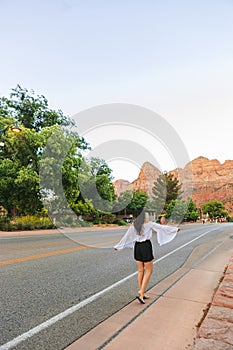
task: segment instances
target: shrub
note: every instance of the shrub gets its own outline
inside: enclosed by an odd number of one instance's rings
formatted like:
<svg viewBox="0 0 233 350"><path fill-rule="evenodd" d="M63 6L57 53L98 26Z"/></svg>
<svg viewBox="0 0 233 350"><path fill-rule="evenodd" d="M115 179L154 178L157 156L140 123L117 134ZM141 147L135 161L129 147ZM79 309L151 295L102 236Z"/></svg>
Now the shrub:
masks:
<svg viewBox="0 0 233 350"><path fill-rule="evenodd" d="M79 219L77 219L77 226L84 227L90 227L92 224L89 222Z"/></svg>
<svg viewBox="0 0 233 350"><path fill-rule="evenodd" d="M0 220L0 229L6 231L25 230L44 229L48 229L55 228L50 218L46 217L31 216L27 215L29 216L20 217L13 220L13 221L9 222L9 220L5 219L5 222L2 222L2 220Z"/></svg>
<svg viewBox="0 0 233 350"><path fill-rule="evenodd" d="M102 220L100 219L94 219L93 221L93 225L94 223L96 225L97 223L97 225L102 223Z"/></svg>
<svg viewBox="0 0 233 350"><path fill-rule="evenodd" d="M72 216L69 216L63 221L70 226L72 225L74 221Z"/></svg>
<svg viewBox="0 0 233 350"><path fill-rule="evenodd" d="M123 220L121 219L116 219L116 221L115 219L113 223L119 225L120 226L124 226L128 224Z"/></svg>
<svg viewBox="0 0 233 350"><path fill-rule="evenodd" d="M6 227L9 222L9 219L7 217L3 216L1 217L0 218L0 230L5 230Z"/></svg>

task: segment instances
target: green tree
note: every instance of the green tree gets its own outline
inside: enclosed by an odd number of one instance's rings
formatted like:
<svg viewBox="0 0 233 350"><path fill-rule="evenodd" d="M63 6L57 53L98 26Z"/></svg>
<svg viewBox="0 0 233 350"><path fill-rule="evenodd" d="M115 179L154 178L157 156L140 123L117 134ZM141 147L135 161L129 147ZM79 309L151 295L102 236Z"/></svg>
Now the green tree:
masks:
<svg viewBox="0 0 233 350"><path fill-rule="evenodd" d="M178 179L173 176L173 174L166 173L161 175L160 175L154 183L152 190L155 209L156 209L157 213L165 211L172 200L177 200L181 199L182 193L181 189L182 185L180 184L179 183Z"/></svg>
<svg viewBox="0 0 233 350"><path fill-rule="evenodd" d="M8 118L11 117L15 118L24 125L24 127L38 131L47 126L57 125L68 126L74 126L74 121L68 117L63 114L61 110L56 111L49 108L48 104L48 100L42 95L38 95L36 96L33 90L30 93L27 89L23 88L18 84L12 91L9 98L1 97L0 102L0 108L1 114Z"/></svg>
<svg viewBox="0 0 233 350"><path fill-rule="evenodd" d="M114 188L112 182L112 171L104 160L94 157L89 160L83 160L80 168L78 178L80 191L80 195L78 200L88 201L92 203L93 206L96 210L105 211L103 212L112 211L113 203L116 197L114 192Z"/></svg>
<svg viewBox="0 0 233 350"><path fill-rule="evenodd" d="M22 132L16 135L10 131L6 132L1 139L5 144L0 149L0 175L1 179L0 200L1 205L8 210L9 216L13 216L23 214L33 214L42 208L42 203L40 200L39 186L38 163L39 154L38 150L43 144L43 138L33 130L26 129L22 127Z"/></svg>
<svg viewBox="0 0 233 350"><path fill-rule="evenodd" d="M227 212L225 211L225 207L223 203L219 201L209 201L202 206L202 210L204 214L208 214L210 218L224 217L227 216Z"/></svg>
<svg viewBox="0 0 233 350"><path fill-rule="evenodd" d="M11 216L26 214L34 214L46 207L49 213L65 213L72 210L78 215L87 214L107 216L103 211L112 210L112 206L115 199L111 170L103 159L93 158L88 161L83 158L83 151L89 147L84 139L66 127L74 127L74 122L60 111L56 111L49 108L48 101L43 95L37 97L34 92L24 89L17 85L8 98L0 97L0 128L4 129L19 120L22 131L16 135L11 132L10 128L1 136L1 140L4 144L0 149L0 174L1 178L0 205L7 209Z"/></svg>
<svg viewBox="0 0 233 350"><path fill-rule="evenodd" d="M187 202L187 210L185 216L186 221L195 221L197 220L199 216L199 212L197 207L195 203L192 198L189 198Z"/></svg>
<svg viewBox="0 0 233 350"><path fill-rule="evenodd" d="M27 129L22 126L22 131L16 135L9 131L2 137L4 144L0 149L0 169L1 181L0 202L2 206L6 208L11 216L26 214L34 214L44 206L41 199L39 170L41 170L41 162L47 165L46 170L40 175L43 175L43 182L49 184L46 189L52 191L60 185L69 199L73 197L78 188L77 185L77 172L75 183L74 168L76 163L76 172L78 168L78 147L80 147L79 141L76 136L73 136L73 146L70 151L65 154L62 163L58 155L65 149L62 147L62 135L66 132L60 129L60 138L53 145L53 155L50 147L50 156L42 160L42 155L48 140L55 131L58 132L58 126L44 127L38 133L33 129ZM54 170L55 166L63 177L64 185L62 183L62 178Z"/></svg>
<svg viewBox="0 0 233 350"><path fill-rule="evenodd" d="M83 159L82 150L86 147L85 143L83 144L76 134L63 129L59 126L55 126L43 128L41 132L47 140L43 150L40 162L40 182L42 190L43 201L49 211L50 215L55 212L61 215L66 215L69 208L73 209L73 207L80 195L80 191L78 179L78 172Z"/></svg>
<svg viewBox="0 0 233 350"><path fill-rule="evenodd" d="M0 177L1 181L0 198L0 205L4 207L8 212L8 215L11 216L16 213L17 209L17 187L15 183L16 177L17 179L18 166L12 160L8 159L4 159L0 161Z"/></svg>
<svg viewBox="0 0 233 350"><path fill-rule="evenodd" d="M127 212L127 208L130 203L131 203L133 196L133 191L131 190L126 190L128 191L121 192L115 203L114 202L113 212L118 214L125 215L125 217L128 213Z"/></svg>
<svg viewBox="0 0 233 350"><path fill-rule="evenodd" d="M176 222L182 222L183 220L188 221L196 221L199 216L199 213L195 203L194 202L190 197L187 201L177 200L171 200L167 207L166 217Z"/></svg>
<svg viewBox="0 0 233 350"><path fill-rule="evenodd" d="M167 206L167 210L166 217L175 222L182 222L185 216L187 209L187 204L185 201L179 200L171 200Z"/></svg>
<svg viewBox="0 0 233 350"><path fill-rule="evenodd" d="M148 199L148 194L145 192L141 190L135 190L137 191L133 191L133 194L131 202L127 205L127 210L128 212L134 214L132 215L136 215L138 210L139 210L145 207L146 204Z"/></svg>

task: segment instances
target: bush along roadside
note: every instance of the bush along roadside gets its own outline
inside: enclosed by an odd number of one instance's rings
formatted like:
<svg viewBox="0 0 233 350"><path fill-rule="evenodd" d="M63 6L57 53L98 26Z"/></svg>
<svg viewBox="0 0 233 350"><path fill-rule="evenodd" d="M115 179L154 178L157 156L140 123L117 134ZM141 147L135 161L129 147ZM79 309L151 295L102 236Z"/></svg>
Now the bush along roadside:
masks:
<svg viewBox="0 0 233 350"><path fill-rule="evenodd" d="M0 217L0 231L25 231L29 230L48 229L53 229L61 227L89 227L95 224L99 224L99 225L103 224L110 225L115 224L113 225L124 226L128 224L122 219L109 220L110 222L106 220L99 220L87 221L79 219L75 219L68 217L61 221L58 217L56 220L53 220L48 217L27 215L27 216L18 217L13 219L11 219L5 216Z"/></svg>
<svg viewBox="0 0 233 350"><path fill-rule="evenodd" d="M30 215L27 216L19 217L12 220L8 219L10 218L2 217L0 219L0 230L5 231L11 231L26 230L47 229L52 229L57 227L53 224L53 223L50 218L46 217L28 216Z"/></svg>

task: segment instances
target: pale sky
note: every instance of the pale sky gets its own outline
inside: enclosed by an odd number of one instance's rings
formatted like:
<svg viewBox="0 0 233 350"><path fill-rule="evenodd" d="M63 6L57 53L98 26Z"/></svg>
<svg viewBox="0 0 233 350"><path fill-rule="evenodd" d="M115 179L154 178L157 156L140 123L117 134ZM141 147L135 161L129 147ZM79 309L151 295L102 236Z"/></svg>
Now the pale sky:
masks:
<svg viewBox="0 0 233 350"><path fill-rule="evenodd" d="M67 115L72 116L88 108L98 105L113 103L122 103L133 104L147 108L157 113L171 125L183 141L191 160L201 155L211 159L217 159L221 162L233 158L232 152L233 108L233 0L176 0L143 0L46 0L0 0L1 63L0 78L0 95L9 96L10 90L18 84L27 89L33 89L36 93L45 95L51 108L60 109ZM139 169L136 163L113 159L109 162L114 171L115 178L136 179ZM172 170L173 164L167 161L160 164L163 169Z"/></svg>

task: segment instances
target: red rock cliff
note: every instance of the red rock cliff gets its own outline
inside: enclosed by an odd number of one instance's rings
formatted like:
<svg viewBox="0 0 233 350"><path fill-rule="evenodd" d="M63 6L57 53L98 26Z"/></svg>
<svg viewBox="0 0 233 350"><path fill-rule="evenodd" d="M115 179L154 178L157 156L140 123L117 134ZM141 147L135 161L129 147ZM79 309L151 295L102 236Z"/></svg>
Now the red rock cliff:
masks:
<svg viewBox="0 0 233 350"><path fill-rule="evenodd" d="M198 157L189 163L182 169L176 169L169 172L174 174L182 184L182 190L184 191L183 198L186 199L191 196L198 206L202 206L205 202L212 200L218 200L224 203L231 216L233 213L233 160L226 160L222 165L217 159L211 160L204 157ZM114 185L117 196L123 191L127 190L142 190L146 192L151 196L153 185L156 180L161 173L162 172L149 162L143 163L143 165L139 174L138 178L131 183L125 180L119 180L115 181Z"/></svg>

